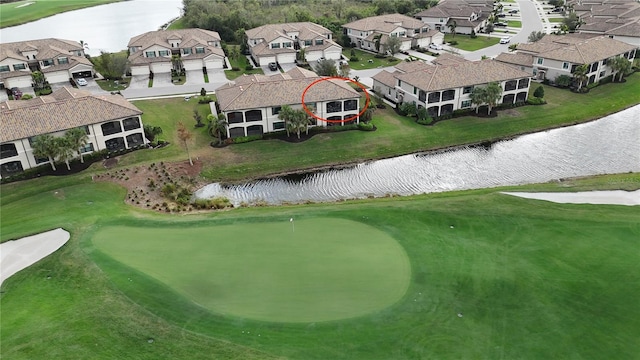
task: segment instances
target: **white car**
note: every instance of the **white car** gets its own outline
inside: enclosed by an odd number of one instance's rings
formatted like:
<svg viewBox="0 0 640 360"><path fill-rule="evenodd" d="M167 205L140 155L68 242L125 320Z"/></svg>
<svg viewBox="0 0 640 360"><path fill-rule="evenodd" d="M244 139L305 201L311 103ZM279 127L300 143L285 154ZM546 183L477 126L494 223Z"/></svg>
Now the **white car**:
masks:
<svg viewBox="0 0 640 360"><path fill-rule="evenodd" d="M436 50L443 50L443 47L441 45L434 43L430 43L428 47L431 49Z"/></svg>
<svg viewBox="0 0 640 360"><path fill-rule="evenodd" d="M509 43L511 38L507 36L500 38L500 44L505 44Z"/></svg>
<svg viewBox="0 0 640 360"><path fill-rule="evenodd" d="M76 81L77 85L81 86L85 86L89 84L88 83L84 78L78 78Z"/></svg>

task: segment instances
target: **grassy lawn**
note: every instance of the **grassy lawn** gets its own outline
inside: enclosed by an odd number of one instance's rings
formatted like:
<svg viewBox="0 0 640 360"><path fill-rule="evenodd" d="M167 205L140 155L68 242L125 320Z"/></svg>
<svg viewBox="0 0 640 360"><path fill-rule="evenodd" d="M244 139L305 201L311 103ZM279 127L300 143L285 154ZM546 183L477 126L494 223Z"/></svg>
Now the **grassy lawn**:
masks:
<svg viewBox="0 0 640 360"><path fill-rule="evenodd" d="M167 357L189 359L221 358L228 359L410 359L427 358L452 359L635 358L640 330L640 310L635 299L640 295L640 264L637 253L639 207L557 204L502 195L497 190L569 191L595 189L640 188L639 174L622 174L566 182L426 195L408 198L353 201L331 204L246 209L185 216L155 214L123 205L124 189L105 183L93 183L87 175L39 179L4 185L1 197L2 241L59 226L71 231L71 239L62 249L5 281L0 296L2 339L0 353L11 359L67 358L72 347L74 358L108 359L119 358L154 359ZM391 237L407 255L412 273L406 294L390 307L352 319L324 322L287 323L252 320L246 316L221 314L208 308L239 292L249 296L253 307L259 302L246 286L269 274L256 268L288 266L267 261L268 257L303 269L324 261L314 273L332 274L331 259L313 247L336 247L333 256L363 258L370 252L372 261L385 261L389 248L376 249L375 240ZM306 249L285 236L273 238L271 226L281 225L289 231L289 217L296 217L296 235L319 236L343 229L342 243L325 238ZM325 218L347 223L358 222L352 229L326 225L305 232L305 225L320 225ZM301 265L281 252L302 254L315 259ZM190 288L209 305L192 301L178 287ZM252 273L245 282L236 282L242 261ZM127 252L117 248L122 235L137 238L127 244ZM346 251L344 241L356 241L364 250ZM370 231L374 243L368 244L361 231ZM274 290L258 295L266 303ZM287 272L281 282L295 275Z"/></svg>
<svg viewBox="0 0 640 360"><path fill-rule="evenodd" d="M183 75L172 75L172 83L175 85L183 85L186 81L186 75L182 76Z"/></svg>
<svg viewBox="0 0 640 360"><path fill-rule="evenodd" d="M102 89L106 91L118 91L126 89L129 85L129 80L96 80L96 82L100 87Z"/></svg>
<svg viewBox="0 0 640 360"><path fill-rule="evenodd" d="M226 77L230 80L232 80L244 74L265 74L261 68L255 68L250 70L246 70L246 66L250 64L249 60L244 55L240 55L238 59L233 59L229 58L229 61L232 67L232 68L236 68L239 70L225 70ZM228 48L237 47L239 48L239 45L229 45Z"/></svg>
<svg viewBox="0 0 640 360"><path fill-rule="evenodd" d="M171 24L168 28L168 30L176 30L183 29L187 28L184 18L179 18Z"/></svg>
<svg viewBox="0 0 640 360"><path fill-rule="evenodd" d="M510 27L515 28L521 28L522 26L522 25L521 21L513 20L509 20L507 21L508 25L506 26Z"/></svg>
<svg viewBox="0 0 640 360"><path fill-rule="evenodd" d="M25 23L64 12L97 5L120 1L122 0L40 0L36 1L30 0L25 0L16 2L0 4L0 27L9 27ZM22 6L30 3L30 5Z"/></svg>
<svg viewBox="0 0 640 360"><path fill-rule="evenodd" d="M462 50L470 51L474 51L490 46L497 44L499 41L499 39L494 37L480 36L475 37L477 38L472 38L468 35L460 34L456 34L455 37L451 34L445 34L445 42L449 42L453 40L457 41L459 43L457 45L453 46Z"/></svg>
<svg viewBox="0 0 640 360"><path fill-rule="evenodd" d="M391 57L385 58L376 58L374 54L357 49L353 49L359 59L357 62L349 61L349 64L352 69L357 70L372 69L382 67L386 67L395 65L401 61L396 58ZM343 55L350 59L351 57L351 49L343 49Z"/></svg>
<svg viewBox="0 0 640 360"><path fill-rule="evenodd" d="M134 269L151 275L177 292L215 313L262 321L285 322L309 322L337 320L361 316L383 309L401 299L408 287L410 275L407 255L395 240L386 233L363 223L344 219L326 218L302 219L291 223L288 218L275 222L260 222L249 226L242 224L190 227L176 226L158 227L157 222L144 226L104 226L91 236L94 245L101 252Z"/></svg>

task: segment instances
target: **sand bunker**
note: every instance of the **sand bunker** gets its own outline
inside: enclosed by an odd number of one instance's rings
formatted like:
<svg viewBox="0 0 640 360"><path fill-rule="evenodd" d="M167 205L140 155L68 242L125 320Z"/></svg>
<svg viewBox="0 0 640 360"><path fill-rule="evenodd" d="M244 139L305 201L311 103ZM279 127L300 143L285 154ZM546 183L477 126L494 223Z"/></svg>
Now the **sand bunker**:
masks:
<svg viewBox="0 0 640 360"><path fill-rule="evenodd" d="M0 285L6 279L21 270L33 264L57 250L69 240L70 233L61 228L26 237L17 240L9 241L0 244Z"/></svg>
<svg viewBox="0 0 640 360"><path fill-rule="evenodd" d="M557 203L588 204L624 205L629 206L640 205L640 190L630 191L614 190L616 191L594 191L569 193L543 192L530 193L518 192L501 192L504 194L525 198L549 201Z"/></svg>

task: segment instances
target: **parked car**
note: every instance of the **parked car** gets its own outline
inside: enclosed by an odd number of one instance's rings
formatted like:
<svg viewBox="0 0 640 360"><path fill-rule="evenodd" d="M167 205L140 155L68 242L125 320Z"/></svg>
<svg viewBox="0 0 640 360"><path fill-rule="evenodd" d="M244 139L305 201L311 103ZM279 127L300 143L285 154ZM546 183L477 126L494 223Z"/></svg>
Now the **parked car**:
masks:
<svg viewBox="0 0 640 360"><path fill-rule="evenodd" d="M509 36L505 36L500 39L500 44L505 44L509 43L511 38Z"/></svg>
<svg viewBox="0 0 640 360"><path fill-rule="evenodd" d="M89 84L88 83L84 78L80 78L76 79L76 81L77 85L81 86L85 86Z"/></svg>
<svg viewBox="0 0 640 360"><path fill-rule="evenodd" d="M509 10L508 13L511 14L517 14L518 12L518 10L516 9L511 9L513 10Z"/></svg>
<svg viewBox="0 0 640 360"><path fill-rule="evenodd" d="M268 65L269 69L272 71L276 71L278 70L278 66L276 62L270 62Z"/></svg>
<svg viewBox="0 0 640 360"><path fill-rule="evenodd" d="M339 60L339 66L347 66L349 65L347 60L341 59L343 60Z"/></svg>
<svg viewBox="0 0 640 360"><path fill-rule="evenodd" d="M495 22L494 25L496 27L507 27L507 23L501 22Z"/></svg>
<svg viewBox="0 0 640 360"><path fill-rule="evenodd" d="M434 43L430 43L428 47L431 49L436 50L443 50L443 47L441 45Z"/></svg>
<svg viewBox="0 0 640 360"><path fill-rule="evenodd" d="M506 16L506 14L502 13L500 13L496 16L499 18L505 18Z"/></svg>
<svg viewBox="0 0 640 360"><path fill-rule="evenodd" d="M317 59L317 61L318 63L326 59L324 58L326 57L321 57Z"/></svg>

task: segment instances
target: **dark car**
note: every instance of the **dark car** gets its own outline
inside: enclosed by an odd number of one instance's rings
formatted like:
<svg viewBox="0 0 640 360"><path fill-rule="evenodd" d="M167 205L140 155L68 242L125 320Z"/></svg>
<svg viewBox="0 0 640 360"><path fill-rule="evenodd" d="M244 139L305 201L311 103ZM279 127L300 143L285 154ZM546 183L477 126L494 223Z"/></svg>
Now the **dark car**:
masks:
<svg viewBox="0 0 640 360"><path fill-rule="evenodd" d="M506 17L506 14L502 13L500 13L496 16L499 18L503 18Z"/></svg>
<svg viewBox="0 0 640 360"><path fill-rule="evenodd" d="M495 24L494 22L494 26L497 27L507 27L507 23L500 22L496 22Z"/></svg>
<svg viewBox="0 0 640 360"><path fill-rule="evenodd" d="M518 13L518 10L516 9L511 9L513 10L509 10L508 13L510 14L514 14Z"/></svg>
<svg viewBox="0 0 640 360"><path fill-rule="evenodd" d="M271 71L275 71L278 70L278 66L276 62L270 62L268 65L268 66Z"/></svg>

